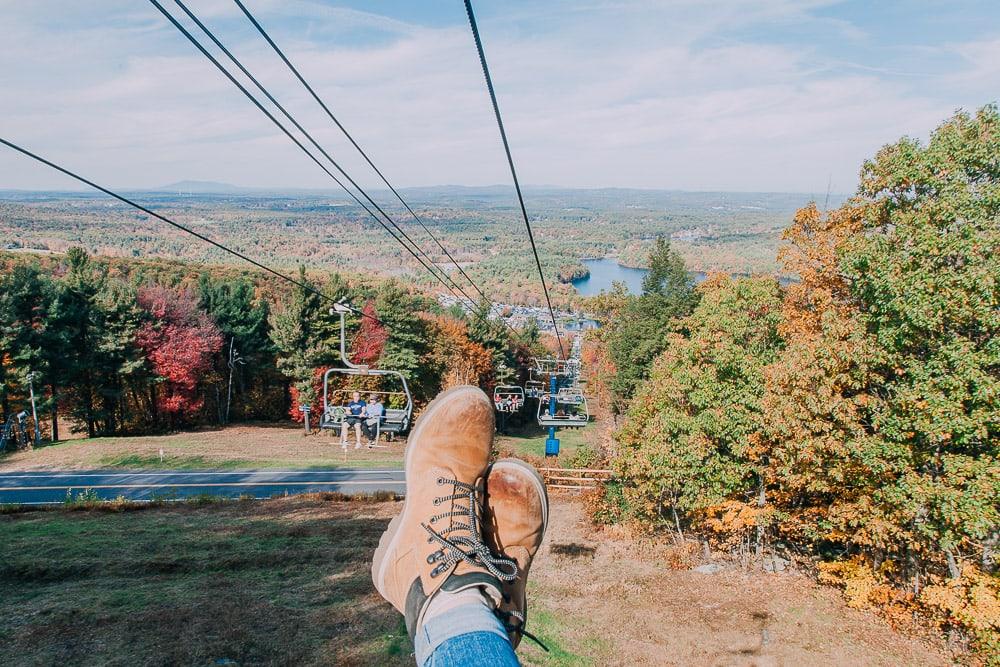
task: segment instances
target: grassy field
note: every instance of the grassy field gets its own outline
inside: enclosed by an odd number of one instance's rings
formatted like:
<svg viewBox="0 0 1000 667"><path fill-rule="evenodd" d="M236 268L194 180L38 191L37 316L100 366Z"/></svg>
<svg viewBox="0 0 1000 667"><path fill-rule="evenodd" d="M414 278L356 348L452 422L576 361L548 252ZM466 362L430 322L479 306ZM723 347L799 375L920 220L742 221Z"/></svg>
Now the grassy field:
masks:
<svg viewBox="0 0 1000 667"><path fill-rule="evenodd" d="M523 432L507 435L497 435L495 448L501 455L518 457L530 460L544 458L547 434L538 432L537 428L531 427ZM590 452L595 451L594 439L596 435L596 427L593 423L581 429L570 429L559 431L557 436L560 441L560 452L558 464L568 466L587 458Z"/></svg>
<svg viewBox="0 0 1000 667"><path fill-rule="evenodd" d="M197 502L145 508L61 510L0 515L0 664L177 665L238 664L392 665L411 664L411 648L399 615L375 593L370 581L369 562L382 530L399 507L397 502L344 501L335 496L302 496L261 502ZM556 651L546 664L562 664L575 654L559 647L559 627L540 618L539 628Z"/></svg>
<svg viewBox="0 0 1000 667"><path fill-rule="evenodd" d="M0 514L0 665L412 665L411 648L399 615L372 588L369 571L371 555L390 517L399 511L399 502L349 501L333 494L290 497L265 501L194 502L140 507L107 505ZM768 575L727 566L717 575L700 574L668 546L595 529L586 518L584 504L563 496L554 496L548 534L531 571L529 624L551 650L547 654L526 641L518 651L525 665L949 665L942 642L901 637L872 615L847 608L835 590L818 587L802 574Z"/></svg>
<svg viewBox="0 0 1000 667"><path fill-rule="evenodd" d="M0 470L83 469L115 468L134 469L299 469L345 467L401 467L405 441L398 439L388 444L388 449L354 450L352 445L344 452L338 439L329 432L316 432L306 437L302 430L293 426L253 425L240 425L231 427L157 436L75 439L0 456Z"/></svg>
<svg viewBox="0 0 1000 667"><path fill-rule="evenodd" d="M352 445L344 452L338 439L325 432L305 436L300 428L265 425L241 425L225 428L157 436L75 439L4 455L0 459L0 471L59 469L99 469L103 468L192 470L209 469L233 470L246 469L311 469L345 467L376 468L401 468L406 440L396 438L386 449L354 450ZM532 459L543 459L546 435L531 424L524 428L497 437L496 448L500 454ZM560 431L561 455L557 464L568 465L579 459L581 450L590 448L596 428L592 425L584 429Z"/></svg>

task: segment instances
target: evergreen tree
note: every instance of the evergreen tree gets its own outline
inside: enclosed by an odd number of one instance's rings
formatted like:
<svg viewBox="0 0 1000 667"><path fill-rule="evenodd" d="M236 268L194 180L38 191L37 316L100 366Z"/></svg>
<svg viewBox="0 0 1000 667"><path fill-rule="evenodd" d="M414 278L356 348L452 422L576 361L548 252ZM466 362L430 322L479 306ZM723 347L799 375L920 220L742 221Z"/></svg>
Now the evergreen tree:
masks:
<svg viewBox="0 0 1000 667"><path fill-rule="evenodd" d="M511 367L516 363L511 353L509 338L505 327L499 319L491 319L492 303L482 298L476 305L475 309L470 313L468 331L468 338L488 350L492 356L494 368L498 368L501 364ZM537 323L535 323L535 334L537 337Z"/></svg>
<svg viewBox="0 0 1000 667"><path fill-rule="evenodd" d="M330 316L322 298L302 287L294 286L291 290L287 301L275 307L270 313L271 339L278 353L277 367L291 383L299 403L313 405L317 399L313 380L315 372L321 365L332 363L336 354L336 339L331 340L329 335L334 329L335 316ZM304 268L300 267L298 280L305 285L311 285Z"/></svg>
<svg viewBox="0 0 1000 667"><path fill-rule="evenodd" d="M222 381L217 389L219 420L224 423L229 419L231 395L235 384L237 395L245 394L248 384L265 380L267 368L273 364L274 347L269 335L269 307L266 301L256 298L254 284L244 279L225 281L214 280L204 272L199 279L199 307L210 315L221 331L224 343L215 360L215 368Z"/></svg>
<svg viewBox="0 0 1000 667"><path fill-rule="evenodd" d="M12 384L26 388L29 373L34 373L38 411L50 410L52 417L52 438L58 439L58 411L56 406L60 381L53 376L50 363L58 355L66 351L55 338L55 331L51 328L55 287L50 278L36 265L18 265L0 281L0 348L3 358L8 360L6 373ZM48 397L38 390L48 386Z"/></svg>
<svg viewBox="0 0 1000 667"><path fill-rule="evenodd" d="M412 392L420 398L427 398L432 392L441 370L429 367L424 361L431 351L429 342L430 328L427 321L419 314L431 307L432 303L428 298L411 294L398 281L388 281L378 288L373 303L381 321L385 323L388 335L378 367L398 371L406 375Z"/></svg>
<svg viewBox="0 0 1000 667"><path fill-rule="evenodd" d="M76 399L71 410L72 415L86 425L88 436L93 438L97 432L97 410L96 387L98 381L98 338L103 327L103 314L96 306L96 296L104 289L105 271L94 270L86 252L82 248L74 247L67 252L69 271L57 290L56 309L54 325L66 345L58 360L54 360L53 367L65 374L68 393Z"/></svg>
<svg viewBox="0 0 1000 667"><path fill-rule="evenodd" d="M95 360L95 389L100 408L95 411L101 434L117 434L125 427L143 420L137 420L136 415L130 414L126 397L129 392L139 396L147 394L141 389L151 378L143 356L136 343L137 334L144 320L144 316L139 306L136 291L132 286L116 280L109 280L96 296L95 306L101 317L97 346L98 354Z"/></svg>
<svg viewBox="0 0 1000 667"><path fill-rule="evenodd" d="M610 384L610 388L619 400L614 403L620 407L632 397L638 385L648 377L653 361L665 348L669 334L678 332L678 320L691 313L697 302L694 283L679 254L671 248L667 240L659 237L649 258L650 271L644 279L642 295L618 300L618 306L608 325L608 331L602 334L608 345L608 352L616 368L615 375Z"/></svg>
<svg viewBox="0 0 1000 667"><path fill-rule="evenodd" d="M134 341L142 319L134 292L116 280L109 280L106 266L95 263L84 250L74 247L67 252L69 270L58 288L53 320L65 347L58 360L53 360L52 366L64 374L70 414L78 422L85 425L89 437L116 433L124 418L122 400L127 382L134 381L143 368L143 361Z"/></svg>

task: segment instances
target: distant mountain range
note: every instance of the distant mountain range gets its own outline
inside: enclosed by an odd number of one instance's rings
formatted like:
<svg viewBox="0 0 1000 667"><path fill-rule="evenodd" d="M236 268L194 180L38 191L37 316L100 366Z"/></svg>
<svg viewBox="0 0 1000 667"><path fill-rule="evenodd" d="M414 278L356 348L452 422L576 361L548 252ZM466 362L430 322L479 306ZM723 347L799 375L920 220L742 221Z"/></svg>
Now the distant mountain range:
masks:
<svg viewBox="0 0 1000 667"><path fill-rule="evenodd" d="M220 182L192 180L185 180L149 189L148 191L159 192L165 192L181 194L241 194L257 192L261 190L254 188L248 188Z"/></svg>
<svg viewBox="0 0 1000 667"><path fill-rule="evenodd" d="M617 188L571 188L552 186L526 186L524 190L530 208L553 208L565 211L580 209L615 210L625 209L658 211L709 210L721 213L737 210L782 213L793 212L809 201L824 202L827 193L775 193L662 190ZM193 180L185 180L157 187L121 190L125 192L153 195L158 199L177 197L242 197L257 198L336 199L346 205L352 204L343 191L328 189L246 187L220 182ZM471 208L504 209L516 206L513 187L506 185L471 186L441 185L400 188L400 192L411 204L425 206L466 206ZM15 200L59 198L101 198L105 195L81 190L68 192L0 190L0 197ZM371 196L380 202L390 202L396 198L387 190L372 187L367 190ZM829 201L831 208L839 205L849 197L842 194L830 194Z"/></svg>

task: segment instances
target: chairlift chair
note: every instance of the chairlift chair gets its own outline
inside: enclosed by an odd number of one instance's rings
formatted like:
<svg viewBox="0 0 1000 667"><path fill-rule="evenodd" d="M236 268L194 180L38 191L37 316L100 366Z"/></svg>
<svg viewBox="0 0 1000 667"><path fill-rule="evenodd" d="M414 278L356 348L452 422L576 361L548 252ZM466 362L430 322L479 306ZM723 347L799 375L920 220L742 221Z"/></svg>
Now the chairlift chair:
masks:
<svg viewBox="0 0 1000 667"><path fill-rule="evenodd" d="M553 358L534 358L536 372L545 375L555 375L561 377L566 377L572 375L574 366L569 362L573 361Z"/></svg>
<svg viewBox="0 0 1000 667"><path fill-rule="evenodd" d="M323 412L320 422L320 428L333 430L336 435L340 436L348 415L346 407L352 392L357 391L363 395L374 394L384 397L384 413L376 427L376 443L382 432L390 436L407 434L412 422L413 400L404 373L387 369L372 369L363 365L356 365L349 361L345 350L346 330L345 319L346 313L352 311L347 306L337 303L332 310L340 315L340 354L344 368L331 368L324 373L323 386ZM330 378L335 375L353 378L360 378L372 376L380 378L392 378L398 380L400 390L389 391L367 388L342 388L331 391Z"/></svg>
<svg viewBox="0 0 1000 667"><path fill-rule="evenodd" d="M538 424L543 427L572 428L584 427L589 421L589 413L586 398L578 389L574 392L563 389L554 394L544 393L539 400L537 416ZM555 397L555 415L550 410L552 397Z"/></svg>
<svg viewBox="0 0 1000 667"><path fill-rule="evenodd" d="M530 379L525 382L524 391L525 396L529 398L538 398L545 392L546 388L545 384L540 380Z"/></svg>
<svg viewBox="0 0 1000 667"><path fill-rule="evenodd" d="M499 385L494 389L493 398L495 407L498 412L514 413L520 410L524 404L525 398L525 392L522 387L514 385Z"/></svg>
<svg viewBox="0 0 1000 667"><path fill-rule="evenodd" d="M569 387L563 387L558 390L556 398L558 404L560 403L568 405L580 405L585 402L585 398L581 389L577 386L573 386Z"/></svg>

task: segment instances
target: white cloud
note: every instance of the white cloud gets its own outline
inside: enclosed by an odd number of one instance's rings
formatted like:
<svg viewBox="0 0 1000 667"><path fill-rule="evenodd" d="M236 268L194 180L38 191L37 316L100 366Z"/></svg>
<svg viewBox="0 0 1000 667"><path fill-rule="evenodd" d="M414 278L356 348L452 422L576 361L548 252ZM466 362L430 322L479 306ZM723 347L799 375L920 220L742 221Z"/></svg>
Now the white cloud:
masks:
<svg viewBox="0 0 1000 667"><path fill-rule="evenodd" d="M810 26L844 42L867 39L864 29L818 12L835 3L824 0L763 0L706 4L687 0L671 3L537 4L479 18L506 122L523 182L578 186L630 186L654 188L821 191L832 173L835 189L853 189L861 162L882 144L905 134L924 135L959 105L985 103L1000 87L1000 40L975 40L946 47L961 66L945 75L898 77L874 64L827 56L807 40L767 39L771 26ZM0 134L116 186L145 186L192 178L250 185L324 187L332 185L149 5L109 1L99 22L75 3L6 1L0 7L7 38L0 46ZM256 1L251 5L345 124L397 185L510 182L474 48L461 14L455 21L421 25L350 8L334 8L315 2ZM279 62L226 1L189 2L272 89L355 173L361 164ZM0 151L0 187L50 187L66 184ZM366 42L332 36L376 33ZM292 19L307 30L286 30ZM53 6L66 10L52 22Z"/></svg>

